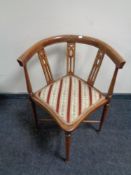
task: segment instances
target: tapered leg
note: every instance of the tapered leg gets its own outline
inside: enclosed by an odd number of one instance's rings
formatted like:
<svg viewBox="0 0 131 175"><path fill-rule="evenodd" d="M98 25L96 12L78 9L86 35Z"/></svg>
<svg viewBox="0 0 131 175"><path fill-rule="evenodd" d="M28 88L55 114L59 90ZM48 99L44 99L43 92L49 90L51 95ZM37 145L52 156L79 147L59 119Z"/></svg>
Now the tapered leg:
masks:
<svg viewBox="0 0 131 175"><path fill-rule="evenodd" d="M70 157L70 153L71 139L71 133L69 132L65 132L65 141L66 155L66 161L69 161Z"/></svg>
<svg viewBox="0 0 131 175"><path fill-rule="evenodd" d="M108 113L109 109L109 104L106 104L103 109L102 115L101 118L99 127L98 131L101 131L103 125Z"/></svg>
<svg viewBox="0 0 131 175"><path fill-rule="evenodd" d="M36 128L38 129L38 122L37 115L36 108L35 104L32 99L30 99L33 113L34 120Z"/></svg>

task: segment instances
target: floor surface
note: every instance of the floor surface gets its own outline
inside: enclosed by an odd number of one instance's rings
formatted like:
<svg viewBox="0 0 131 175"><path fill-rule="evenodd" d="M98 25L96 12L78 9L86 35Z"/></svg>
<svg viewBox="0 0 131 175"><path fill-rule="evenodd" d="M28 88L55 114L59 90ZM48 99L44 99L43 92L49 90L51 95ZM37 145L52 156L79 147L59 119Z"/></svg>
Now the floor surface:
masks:
<svg viewBox="0 0 131 175"><path fill-rule="evenodd" d="M71 160L67 163L64 162L64 133L54 124L47 124L41 125L39 132L35 130L32 119L32 114L30 105L27 99L6 99L0 101L0 175L131 175L131 100L123 99L116 99L112 100L109 116L105 123L103 130L99 133L96 132L97 125L92 125L82 124L73 134L71 149ZM48 114L38 109L39 116L48 116ZM92 119L100 116L100 111L92 115Z"/></svg>

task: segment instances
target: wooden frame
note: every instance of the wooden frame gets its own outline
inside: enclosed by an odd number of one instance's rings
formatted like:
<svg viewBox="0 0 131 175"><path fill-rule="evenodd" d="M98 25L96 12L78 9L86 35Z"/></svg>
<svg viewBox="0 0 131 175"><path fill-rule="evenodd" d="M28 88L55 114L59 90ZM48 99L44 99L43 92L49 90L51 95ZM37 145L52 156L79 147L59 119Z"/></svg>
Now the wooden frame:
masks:
<svg viewBox="0 0 131 175"><path fill-rule="evenodd" d="M29 95L33 111L34 116L34 120L37 128L38 128L38 124L43 120L38 121L36 113L35 104L39 105L39 106L45 110L46 110L51 114L53 121L56 121L61 128L65 131L65 135L66 155L66 160L69 160L70 149L71 139L71 133L78 127L81 122L96 123L100 123L99 126L99 131L100 131L102 127L109 110L109 106L112 96L116 80L117 74L119 69L123 67L125 63L125 60L110 46L104 42L95 38L90 37L86 36L76 35L59 35L61 36L56 36L45 39L40 41L35 44L30 48L21 56L18 59L20 66L23 66L24 70L27 88ZM37 53L47 82L47 85L54 82L50 67L48 61L46 53L44 49L46 46L58 43L62 43L60 42L66 42L67 44L67 75L70 74L74 76L75 64L75 47L76 43L80 43L90 45L95 47L98 48L98 51L92 68L87 81L85 81L87 84L95 88L94 85L96 79L101 65L105 55L106 55L114 62L115 66L115 68L113 76L105 99L101 100L98 104L94 105L85 113L74 123L70 125L67 125L60 120L56 113L52 111L49 107L38 98L38 92L36 93L32 91L32 86L30 80L30 79L27 68L27 64L34 54ZM99 108L101 108L99 107L103 106L103 112L100 121L84 120L88 119L91 114Z"/></svg>

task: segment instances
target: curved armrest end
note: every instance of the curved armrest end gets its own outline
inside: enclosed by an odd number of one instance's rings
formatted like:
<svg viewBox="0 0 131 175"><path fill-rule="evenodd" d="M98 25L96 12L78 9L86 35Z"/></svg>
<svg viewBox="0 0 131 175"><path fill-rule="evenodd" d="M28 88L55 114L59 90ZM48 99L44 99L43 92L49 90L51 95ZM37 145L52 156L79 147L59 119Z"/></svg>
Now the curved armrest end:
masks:
<svg viewBox="0 0 131 175"><path fill-rule="evenodd" d="M20 66L24 66L23 62L21 57L20 56L17 60Z"/></svg>
<svg viewBox="0 0 131 175"><path fill-rule="evenodd" d="M116 65L118 68L123 68L123 67L126 62L120 54L113 48L107 44L106 45L106 53L112 60Z"/></svg>

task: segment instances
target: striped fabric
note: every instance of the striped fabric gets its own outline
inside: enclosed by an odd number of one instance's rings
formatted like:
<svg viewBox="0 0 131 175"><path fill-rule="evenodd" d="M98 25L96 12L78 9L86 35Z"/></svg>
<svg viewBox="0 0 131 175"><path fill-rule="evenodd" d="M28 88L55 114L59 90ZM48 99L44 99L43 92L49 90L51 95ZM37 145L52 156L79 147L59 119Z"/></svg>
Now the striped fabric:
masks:
<svg viewBox="0 0 131 175"><path fill-rule="evenodd" d="M60 119L67 124L71 124L74 122L84 113L91 107L102 99L104 98L104 96L96 90L93 88L89 86L83 81L73 76L67 76L43 88L40 93L40 98L43 102L47 103L52 110L57 113Z"/></svg>

